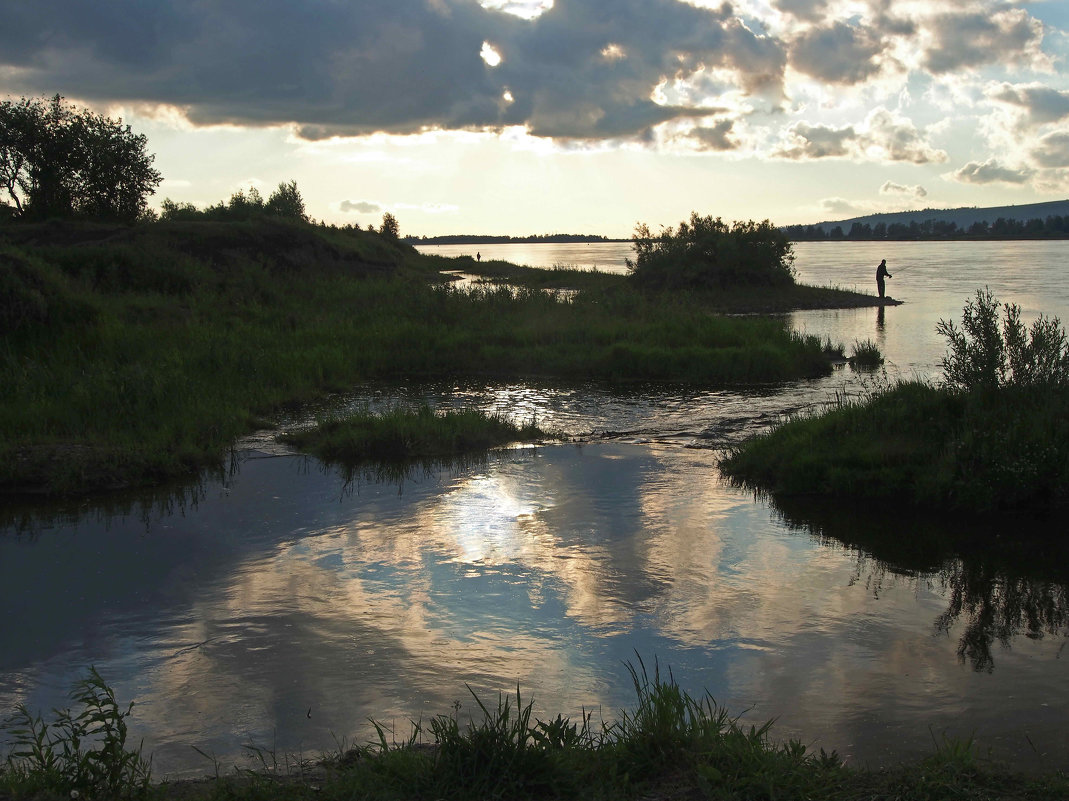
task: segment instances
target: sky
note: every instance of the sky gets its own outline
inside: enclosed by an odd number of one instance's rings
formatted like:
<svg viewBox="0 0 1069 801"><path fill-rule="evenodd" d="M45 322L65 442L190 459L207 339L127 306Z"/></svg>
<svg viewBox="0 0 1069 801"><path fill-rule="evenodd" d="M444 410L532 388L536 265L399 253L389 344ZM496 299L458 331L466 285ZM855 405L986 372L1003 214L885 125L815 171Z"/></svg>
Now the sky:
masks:
<svg viewBox="0 0 1069 801"><path fill-rule="evenodd" d="M637 223L670 227L695 212L728 220L767 219L779 225L836 220L882 211L1019 204L1069 198L1069 2L1062 0L498 0L0 0L0 99L60 94L76 104L119 118L144 135L164 179L150 205L167 198L203 207L255 186L265 198L282 181L296 180L311 217L328 223L370 225L392 212L403 235L585 233L628 238Z"/></svg>

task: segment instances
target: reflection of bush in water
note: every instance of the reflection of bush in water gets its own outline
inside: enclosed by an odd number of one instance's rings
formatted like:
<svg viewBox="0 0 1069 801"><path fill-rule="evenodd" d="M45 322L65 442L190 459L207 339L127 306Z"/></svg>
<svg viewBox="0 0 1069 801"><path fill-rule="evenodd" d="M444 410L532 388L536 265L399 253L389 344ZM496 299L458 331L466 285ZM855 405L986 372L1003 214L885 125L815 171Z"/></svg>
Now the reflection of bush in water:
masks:
<svg viewBox="0 0 1069 801"><path fill-rule="evenodd" d="M901 576L938 583L948 599L947 609L935 621L936 630L948 633L957 624L964 626L957 647L958 658L980 672L994 670L993 644L997 641L1007 648L1015 636L1023 635L1032 639L1058 635L1069 637L1069 549L1053 534L1049 520L1030 521L1041 532L1023 542L1001 536L1011 524L1016 532L1031 524L1023 518L978 520L951 516L902 514L898 509L892 518L871 504L854 506L811 499L773 499L770 504L789 527L803 530L819 539L822 544L848 548L858 553L854 581L862 581L878 596L888 578Z"/></svg>

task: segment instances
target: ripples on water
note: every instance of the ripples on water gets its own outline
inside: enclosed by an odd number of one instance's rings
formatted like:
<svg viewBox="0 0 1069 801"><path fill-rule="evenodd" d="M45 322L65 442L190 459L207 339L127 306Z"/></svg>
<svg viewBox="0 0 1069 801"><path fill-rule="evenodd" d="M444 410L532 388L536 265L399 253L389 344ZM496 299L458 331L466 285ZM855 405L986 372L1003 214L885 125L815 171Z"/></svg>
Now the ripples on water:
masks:
<svg viewBox="0 0 1069 801"><path fill-rule="evenodd" d="M826 379L740 391L525 384L370 387L338 403L373 406L425 399L442 406L475 406L563 430L585 443L516 449L452 469L420 471L397 483L347 477L261 439L251 440L236 470L157 503L143 495L108 508L24 509L6 508L0 543L0 600L17 615L0 632L0 707L53 708L88 664L95 664L123 699L135 699L135 737L145 736L158 773L211 771L192 747L238 762L244 742L305 755L335 746L335 737L365 738L372 716L406 734L409 720L473 706L464 684L489 697L520 687L542 713L577 713L583 706L609 718L633 700L624 661L657 658L692 692L707 689L733 712L780 720L773 732L876 764L929 752L933 730L969 737L1026 767L1064 768L1069 760L1065 682L1066 588L1061 559L1011 554L996 563L967 553L976 525L906 517L891 509L777 507L723 484L716 471L717 450L773 422L901 375L934 376L942 350L933 330L938 317L956 317L973 286L983 281L1005 300L1065 317L1069 296L1061 271L1063 243L1028 245L1008 268L951 246L799 246L799 271L813 283L835 284L888 258L892 294L908 302L879 316L875 309L794 314L793 325L843 342L876 337L889 361L885 376L841 370ZM933 525L949 546L927 547Z"/></svg>

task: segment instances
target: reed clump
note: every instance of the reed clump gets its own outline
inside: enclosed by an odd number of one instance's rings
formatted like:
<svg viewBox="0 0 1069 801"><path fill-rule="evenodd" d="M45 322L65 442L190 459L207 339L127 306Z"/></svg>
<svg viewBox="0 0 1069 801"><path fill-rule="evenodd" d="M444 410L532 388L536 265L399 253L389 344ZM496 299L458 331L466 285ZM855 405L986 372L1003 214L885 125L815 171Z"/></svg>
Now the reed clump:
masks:
<svg viewBox="0 0 1069 801"><path fill-rule="evenodd" d="M279 439L329 462L354 464L366 461L399 461L445 459L488 450L508 443L542 441L552 436L538 427L533 420L520 426L503 415L485 413L472 409L436 411L425 403L415 408L398 407L378 413L365 409L344 416L323 418L312 428L281 434Z"/></svg>
<svg viewBox="0 0 1069 801"><path fill-rule="evenodd" d="M911 380L883 388L858 401L840 400L838 407L819 415L794 419L733 449L721 462L721 470L735 482L780 495L828 495L900 502L965 511L1029 508L1063 508L1069 504L1069 343L1057 319L1040 318L1028 332L1020 323L1017 306L1005 307L1005 325L998 326L1000 304L989 292L980 292L965 307L963 330L943 321L938 329L948 337L950 348L943 361L945 381L940 385Z"/></svg>

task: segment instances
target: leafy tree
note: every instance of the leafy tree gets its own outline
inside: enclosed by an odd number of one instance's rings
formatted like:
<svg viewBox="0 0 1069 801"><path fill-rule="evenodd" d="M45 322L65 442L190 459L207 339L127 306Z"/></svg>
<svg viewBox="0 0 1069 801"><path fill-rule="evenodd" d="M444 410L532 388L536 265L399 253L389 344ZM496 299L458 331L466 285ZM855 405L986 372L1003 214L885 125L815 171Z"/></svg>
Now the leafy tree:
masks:
<svg viewBox="0 0 1069 801"><path fill-rule="evenodd" d="M689 222L684 221L675 229L668 227L655 236L645 224L638 225L633 240L636 259L626 261L633 277L641 285L660 288L721 288L738 285L779 285L793 283L793 252L788 236L766 220L760 223L735 221L730 227L719 218L704 217L692 212Z"/></svg>
<svg viewBox="0 0 1069 801"><path fill-rule="evenodd" d="M14 205L16 218L41 219L52 217L76 217L131 222L141 219L147 209L147 200L163 178L151 165L155 157L146 152L147 138L142 134L135 134L121 122L69 104L58 94L47 101L35 98L0 102L0 185Z"/></svg>
<svg viewBox="0 0 1069 801"><path fill-rule="evenodd" d="M389 239L395 240L399 240L399 225L397 219L390 212L384 214L379 232L383 236Z"/></svg>
<svg viewBox="0 0 1069 801"><path fill-rule="evenodd" d="M288 182L281 182L278 187L269 197L265 208L269 214L283 218L304 221L308 219L303 198L294 179Z"/></svg>

